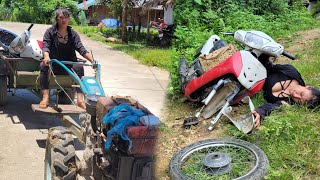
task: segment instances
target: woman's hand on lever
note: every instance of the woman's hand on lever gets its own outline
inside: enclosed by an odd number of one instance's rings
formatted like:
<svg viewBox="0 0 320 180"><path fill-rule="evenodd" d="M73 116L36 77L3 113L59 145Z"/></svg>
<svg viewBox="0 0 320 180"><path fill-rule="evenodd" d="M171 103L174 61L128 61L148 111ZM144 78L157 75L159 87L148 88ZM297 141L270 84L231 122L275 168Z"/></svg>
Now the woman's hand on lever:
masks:
<svg viewBox="0 0 320 180"><path fill-rule="evenodd" d="M84 56L86 59L92 63L93 63L94 59L93 61L93 57L91 53L87 52Z"/></svg>
<svg viewBox="0 0 320 180"><path fill-rule="evenodd" d="M48 63L50 59L49 54L48 52L44 52L43 55L44 59L43 57L43 62L45 66L48 66Z"/></svg>

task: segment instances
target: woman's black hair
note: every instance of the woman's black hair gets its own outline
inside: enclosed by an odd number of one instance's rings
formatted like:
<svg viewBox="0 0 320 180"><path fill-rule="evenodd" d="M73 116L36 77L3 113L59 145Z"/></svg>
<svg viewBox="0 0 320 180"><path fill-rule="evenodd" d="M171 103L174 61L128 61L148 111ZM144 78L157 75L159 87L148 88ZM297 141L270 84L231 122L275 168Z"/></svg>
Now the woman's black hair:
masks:
<svg viewBox="0 0 320 180"><path fill-rule="evenodd" d="M311 95L312 93L313 98L307 102L307 107L311 108L315 108L320 106L320 90L319 90L314 87L310 86L309 88L311 91Z"/></svg>
<svg viewBox="0 0 320 180"><path fill-rule="evenodd" d="M62 14L66 17L70 17L71 14L69 10L65 8L60 8L56 10L55 15L55 20L57 21L60 14Z"/></svg>

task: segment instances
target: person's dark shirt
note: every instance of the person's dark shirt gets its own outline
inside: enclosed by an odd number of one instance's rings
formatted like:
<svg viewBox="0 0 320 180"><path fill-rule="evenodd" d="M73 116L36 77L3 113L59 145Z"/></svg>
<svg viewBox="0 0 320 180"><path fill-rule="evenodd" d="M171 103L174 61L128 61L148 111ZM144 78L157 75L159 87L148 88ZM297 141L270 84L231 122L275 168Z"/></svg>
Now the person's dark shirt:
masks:
<svg viewBox="0 0 320 180"><path fill-rule="evenodd" d="M43 40L43 49L42 47L43 52L49 52L50 59L56 59L60 61L77 61L76 52L74 51L77 51L83 56L88 52L82 44L80 37L77 32L73 30L70 26L67 27L68 35L68 40L66 44L60 43L58 40L57 24L56 24L51 27L47 29L44 35ZM57 64L53 64L53 68L60 68Z"/></svg>
<svg viewBox="0 0 320 180"><path fill-rule="evenodd" d="M264 98L266 99L267 103L257 108L256 110L260 115L262 120L263 119L270 114L272 110L280 106L281 106L281 101L285 101L289 103L293 102L290 98L286 97L277 97L272 94L272 87L278 82L284 81L287 80L293 80L291 79L297 80L300 85L305 86L305 84L300 74L297 70L296 68L289 64L271 64L267 66L266 65L267 71L267 77L263 88Z"/></svg>

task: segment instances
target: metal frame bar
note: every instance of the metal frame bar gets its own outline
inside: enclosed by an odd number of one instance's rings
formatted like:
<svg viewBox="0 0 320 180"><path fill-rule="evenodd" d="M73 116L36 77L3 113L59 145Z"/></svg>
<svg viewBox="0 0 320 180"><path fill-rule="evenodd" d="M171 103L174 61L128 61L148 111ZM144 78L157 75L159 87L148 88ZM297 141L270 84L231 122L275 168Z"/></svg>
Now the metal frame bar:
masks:
<svg viewBox="0 0 320 180"><path fill-rule="evenodd" d="M77 137L80 142L84 142L84 132L79 124L70 117L72 116L67 115L63 115L61 119L62 119L62 121L67 128Z"/></svg>

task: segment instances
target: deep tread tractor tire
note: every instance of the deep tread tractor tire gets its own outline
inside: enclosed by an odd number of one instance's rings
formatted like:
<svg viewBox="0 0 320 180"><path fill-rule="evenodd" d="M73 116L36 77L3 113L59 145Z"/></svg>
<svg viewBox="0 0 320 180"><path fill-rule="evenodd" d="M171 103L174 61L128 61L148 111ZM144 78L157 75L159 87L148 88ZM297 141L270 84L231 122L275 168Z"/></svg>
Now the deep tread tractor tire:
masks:
<svg viewBox="0 0 320 180"><path fill-rule="evenodd" d="M2 106L6 104L7 100L7 77L5 76L0 76L0 106Z"/></svg>
<svg viewBox="0 0 320 180"><path fill-rule="evenodd" d="M77 173L77 167L75 150L74 145L74 140L72 136L72 132L65 127L59 127L54 127L49 129L46 145L45 163L44 174L44 179L49 180L75 180Z"/></svg>
<svg viewBox="0 0 320 180"><path fill-rule="evenodd" d="M210 139L208 140L200 141L192 144L182 149L176 153L173 157L170 162L170 173L171 179L176 180L196 179L198 178L191 177L184 174L182 168L185 164L183 163L193 156L200 156L196 153L204 152L208 153L213 151L207 151L216 147L229 148L237 148L242 149L249 152L255 159L255 163L254 163L253 167L250 167L250 171L243 175L236 177L229 178L227 179L248 180L259 180L264 178L267 173L268 165L269 164L268 159L266 155L260 148L253 144L242 140L232 139ZM208 179L208 176L214 179L219 178L215 175L213 176L207 173L205 178ZM240 157L235 156L233 160L238 160L236 159ZM198 174L205 173L205 172L198 171ZM230 166L233 166L232 162ZM243 164L248 163L247 161ZM195 163L195 161L192 162Z"/></svg>

